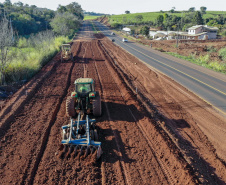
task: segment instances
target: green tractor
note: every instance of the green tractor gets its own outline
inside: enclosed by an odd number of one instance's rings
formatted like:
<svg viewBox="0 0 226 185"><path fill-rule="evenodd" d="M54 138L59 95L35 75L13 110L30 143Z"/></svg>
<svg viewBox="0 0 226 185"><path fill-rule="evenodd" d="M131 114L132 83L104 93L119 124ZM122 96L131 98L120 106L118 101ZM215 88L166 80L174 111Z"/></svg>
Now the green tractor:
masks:
<svg viewBox="0 0 226 185"><path fill-rule="evenodd" d="M94 88L94 80L90 78L80 78L75 81L75 91L70 94L72 95L68 97L66 103L66 110L67 114L70 118L70 123L66 125L62 126L62 139L61 143L63 146L63 151L60 156L63 157L66 153L66 159L72 154L74 157L83 155L85 157L91 154L95 154L98 161L102 154L101 143L99 139L95 123L97 121L94 119L90 119L88 114L92 113L95 116L101 116L101 98L98 92Z"/></svg>
<svg viewBox="0 0 226 185"><path fill-rule="evenodd" d="M75 80L75 91L71 93L71 96L67 98L66 105L66 112L69 117L76 117L77 113L81 113L81 115L83 115L93 113L94 116L101 116L102 112L101 105L101 98L98 91L95 91L94 82L95 81L91 78L80 78Z"/></svg>

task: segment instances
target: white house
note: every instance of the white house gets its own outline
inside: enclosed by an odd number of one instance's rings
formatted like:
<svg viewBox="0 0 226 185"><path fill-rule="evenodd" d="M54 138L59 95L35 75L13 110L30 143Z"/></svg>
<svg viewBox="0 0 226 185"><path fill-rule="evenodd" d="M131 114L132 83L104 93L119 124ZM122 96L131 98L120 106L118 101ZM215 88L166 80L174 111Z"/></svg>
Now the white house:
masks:
<svg viewBox="0 0 226 185"><path fill-rule="evenodd" d="M197 26L193 26L189 28L188 29L188 36L196 36L199 38L197 39L202 39L206 38L211 39L216 39L217 37L217 33L218 29L217 27L213 27L206 25L195 25Z"/></svg>
<svg viewBox="0 0 226 185"><path fill-rule="evenodd" d="M127 27L126 27L121 30L129 34L131 33L131 29Z"/></svg>

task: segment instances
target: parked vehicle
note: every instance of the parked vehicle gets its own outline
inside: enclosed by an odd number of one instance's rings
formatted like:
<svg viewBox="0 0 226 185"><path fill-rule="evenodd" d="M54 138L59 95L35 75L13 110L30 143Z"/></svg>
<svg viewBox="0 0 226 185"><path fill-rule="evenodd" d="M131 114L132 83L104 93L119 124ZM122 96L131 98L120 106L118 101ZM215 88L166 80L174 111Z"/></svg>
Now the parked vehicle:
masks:
<svg viewBox="0 0 226 185"><path fill-rule="evenodd" d="M124 42L128 42L127 38L123 38L122 41Z"/></svg>

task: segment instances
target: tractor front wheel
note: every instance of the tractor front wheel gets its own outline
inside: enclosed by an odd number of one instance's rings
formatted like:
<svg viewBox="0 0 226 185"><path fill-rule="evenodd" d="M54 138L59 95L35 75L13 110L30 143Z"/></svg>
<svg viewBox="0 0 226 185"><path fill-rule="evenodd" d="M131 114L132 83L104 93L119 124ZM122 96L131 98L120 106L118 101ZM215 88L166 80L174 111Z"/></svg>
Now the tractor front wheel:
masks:
<svg viewBox="0 0 226 185"><path fill-rule="evenodd" d="M75 117L76 113L75 108L75 102L74 98L70 97L68 97L66 101L66 112L67 116L71 117Z"/></svg>

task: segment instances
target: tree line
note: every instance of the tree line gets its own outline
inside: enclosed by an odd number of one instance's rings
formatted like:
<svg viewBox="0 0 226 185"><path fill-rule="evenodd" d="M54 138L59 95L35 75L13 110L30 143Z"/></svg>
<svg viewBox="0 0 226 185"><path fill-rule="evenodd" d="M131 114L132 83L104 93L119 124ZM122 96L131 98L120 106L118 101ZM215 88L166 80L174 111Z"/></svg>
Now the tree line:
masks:
<svg viewBox="0 0 226 185"><path fill-rule="evenodd" d="M81 20L84 18L83 11L81 7L77 2L73 2L65 6L59 5L56 11L51 10L44 8L39 8L34 5L23 4L22 2L19 2L12 4L10 0L5 0L5 3L0 3L0 85L5 83L7 80L7 69L9 72L9 67L12 62L15 61L15 57L23 53L23 58L29 58L31 49L40 50L39 57L42 56L37 66L42 66L43 61L44 61L54 54L62 43L75 33L76 30L79 29ZM25 73L23 72L19 72L18 78L13 80L17 81L21 79L20 75ZM29 71L36 71L41 68L37 67L37 69L32 69ZM24 65L22 65L22 69L26 71ZM22 53L23 48L28 48L23 52ZM13 81L11 79L8 81ZM58 40L58 43L55 42Z"/></svg>
<svg viewBox="0 0 226 185"><path fill-rule="evenodd" d="M124 25L137 25L149 27L154 27L160 30L182 31L186 31L189 27L191 27L195 25L204 25L204 24L209 26L218 27L219 31L219 33L224 34L226 27L226 16L223 14L219 14L216 16L211 16L204 18L204 16L206 13L207 7L202 6L197 12L194 7L189 8L188 11L179 12L175 11L175 7L172 7L172 9L168 11L160 11L158 16L157 17L154 21L144 21L144 18L142 14L139 14L132 18L131 17L123 16L121 23L113 21L110 25L115 28L120 28ZM144 35L147 35L143 33L146 32L147 28L142 28L141 30ZM130 10L126 10L124 14L130 14ZM180 13L180 16L178 16L178 13Z"/></svg>
<svg viewBox="0 0 226 185"><path fill-rule="evenodd" d="M56 12L52 10L45 8L40 8L34 5L23 4L22 2L13 3L9 0L5 0L5 2L0 4L0 20L6 19L10 21L13 28L17 35L29 35L33 33L37 33L45 30L52 29L55 33L64 35L68 35L72 34L72 29L78 29L79 25L79 21L84 18L83 11L81 7L77 2L73 2L65 6L59 5ZM71 22L75 21L76 23Z"/></svg>

